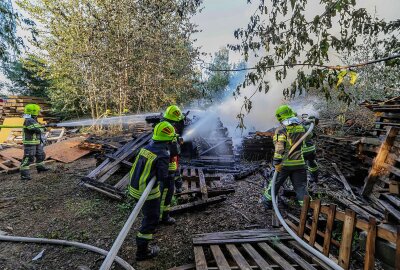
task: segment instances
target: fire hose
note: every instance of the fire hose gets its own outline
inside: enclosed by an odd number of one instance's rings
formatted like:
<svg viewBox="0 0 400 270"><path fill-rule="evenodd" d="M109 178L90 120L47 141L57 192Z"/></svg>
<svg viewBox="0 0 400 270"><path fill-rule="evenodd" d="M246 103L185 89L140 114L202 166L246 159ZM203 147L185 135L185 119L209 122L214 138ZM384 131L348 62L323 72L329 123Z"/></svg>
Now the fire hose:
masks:
<svg viewBox="0 0 400 270"><path fill-rule="evenodd" d="M108 253L99 270L107 270L111 267L114 260L116 256L131 228L134 222L143 206L153 187L156 181L156 177L153 177L150 181L140 198L125 224L119 234L112 247Z"/></svg>
<svg viewBox="0 0 400 270"><path fill-rule="evenodd" d="M275 185L278 172L275 170L272 180L271 188L271 192L273 207L276 215L286 231L293 237L295 241L299 243L304 248L326 264L333 269L338 270L342 270L344 269L327 257L309 245L298 236L287 224L281 214L278 207L277 197L275 193ZM301 137L299 141L294 144L289 151L288 156L303 142L312 131L314 127L314 123L311 123L310 127L306 133Z"/></svg>
<svg viewBox="0 0 400 270"><path fill-rule="evenodd" d="M78 242L55 239L37 238L26 237L10 236L6 236L0 235L0 241L9 242L35 243L40 244L46 244L57 245L70 246L74 247L81 248L106 256L109 251L90 245ZM120 257L116 257L115 260L123 269L128 270L134 270L134 268L127 262Z"/></svg>
<svg viewBox="0 0 400 270"><path fill-rule="evenodd" d="M14 236L0 236L0 241L17 242L36 243L47 244L64 245L77 247L86 249L91 251L96 252L102 255L107 255L101 266L99 270L108 270L113 264L114 260L121 265L124 269L129 270L135 270L132 266L121 258L116 256L130 230L139 213L143 206L156 181L154 176L150 181L136 205L118 236L109 252L105 250L90 245L77 242L62 240L39 238L20 237Z"/></svg>

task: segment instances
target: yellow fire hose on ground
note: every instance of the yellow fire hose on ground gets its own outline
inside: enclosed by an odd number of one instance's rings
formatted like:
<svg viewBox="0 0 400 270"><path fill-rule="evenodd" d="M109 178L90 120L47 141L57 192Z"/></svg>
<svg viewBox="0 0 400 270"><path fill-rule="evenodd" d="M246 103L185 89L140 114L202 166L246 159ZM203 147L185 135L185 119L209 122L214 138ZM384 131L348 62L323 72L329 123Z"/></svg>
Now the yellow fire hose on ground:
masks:
<svg viewBox="0 0 400 270"><path fill-rule="evenodd" d="M281 214L278 207L277 196L276 197L275 187L276 179L278 174L275 170L272 180L271 188L271 192L273 207L274 211L280 222L284 228L294 239L297 242L302 246L308 251L321 260L333 269L338 270L343 270L343 268L315 249L309 245L299 237L297 235L287 224ZM303 135L297 143L293 145L289 151L289 155L303 142L312 131L314 127L314 123L313 122L307 132Z"/></svg>

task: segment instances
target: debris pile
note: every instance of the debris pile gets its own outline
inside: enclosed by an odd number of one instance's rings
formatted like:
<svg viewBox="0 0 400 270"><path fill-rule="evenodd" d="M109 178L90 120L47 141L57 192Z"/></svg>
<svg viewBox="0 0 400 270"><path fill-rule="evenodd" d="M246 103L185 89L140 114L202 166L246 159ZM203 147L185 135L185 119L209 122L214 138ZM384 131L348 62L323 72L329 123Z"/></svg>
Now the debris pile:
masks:
<svg viewBox="0 0 400 270"><path fill-rule="evenodd" d="M274 132L260 132L258 131L254 133L250 132L248 136L243 138L241 156L244 160L253 161L264 160L269 161L272 159L274 150L273 139Z"/></svg>
<svg viewBox="0 0 400 270"><path fill-rule="evenodd" d="M338 167L335 170L343 173L343 178L353 184L352 189L369 200L367 202L360 198L345 202L351 204L356 212L365 217L372 215L388 222L398 224L400 221L400 201L399 197L400 167L400 140L398 134L400 126L400 96L387 101L381 102L365 102L361 105L368 107L375 112L376 120L374 129L372 132L376 135L369 137L350 137L319 136L319 146L324 163L331 168L333 163ZM330 195L343 201L344 196L340 197L338 193Z"/></svg>

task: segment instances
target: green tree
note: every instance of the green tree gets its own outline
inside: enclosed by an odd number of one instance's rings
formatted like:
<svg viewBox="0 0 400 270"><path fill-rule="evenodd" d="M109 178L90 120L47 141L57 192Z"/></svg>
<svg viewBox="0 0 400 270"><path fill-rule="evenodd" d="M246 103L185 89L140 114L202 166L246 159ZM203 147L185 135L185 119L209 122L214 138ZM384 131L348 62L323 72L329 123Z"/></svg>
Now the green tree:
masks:
<svg viewBox="0 0 400 270"><path fill-rule="evenodd" d="M9 89L14 93L23 95L32 96L47 97L47 92L51 85L51 81L48 79L49 75L49 69L46 61L33 54L28 54L27 56L17 61L13 61L5 71L6 76L11 82Z"/></svg>
<svg viewBox="0 0 400 270"><path fill-rule="evenodd" d="M399 43L398 36L400 21L387 22L368 13L366 9L358 6L355 0L323 0L319 2L304 0L294 0L270 1L260 0L257 11L250 18L250 22L246 28L236 30L234 34L242 43L229 46L232 50L241 52L247 60L252 53L258 58L258 62L246 76L245 82L236 90L239 95L242 87L255 85L260 92L269 90L269 83L266 76L270 71L274 70L276 79L280 81L287 79L288 70L293 69L297 72L297 77L292 82L290 87L284 89L284 96L293 97L307 89L316 88L329 98L332 89L336 87L340 70L326 66L330 62L329 53L335 53L349 55L357 49L357 43L362 37L371 36L380 38L380 46L384 49L380 55L373 55L378 58L398 53ZM340 98L348 102L352 99L341 84L338 89L341 93ZM251 101L247 100L244 106L247 111L251 106ZM239 113L239 119L243 115Z"/></svg>
<svg viewBox="0 0 400 270"><path fill-rule="evenodd" d="M206 70L206 74L207 78L204 85L208 95L214 98L218 99L222 98L230 80L231 74L229 71L219 71L222 70L228 70L232 68L231 64L229 62L229 49L223 48L216 52L212 60L211 64L213 68L212 70Z"/></svg>
<svg viewBox="0 0 400 270"><path fill-rule="evenodd" d="M17 3L48 31L42 33L38 45L40 49L46 52L50 69L52 84L49 94L55 109L63 112L68 115L74 114L89 114L96 119L109 110L121 115L128 109L133 112L157 110L171 103L182 103L194 98L198 94L193 85L195 60L199 51L192 45L191 34L195 32L195 27L190 21L191 16L196 12L202 1L196 0L185 1L169 0L123 0L119 1L103 0L38 0L34 1L22 0Z"/></svg>
<svg viewBox="0 0 400 270"><path fill-rule="evenodd" d="M4 63L10 61L10 53L11 51L15 52L19 52L19 47L22 43L21 39L17 38L16 33L17 19L17 15L14 11L12 5L11 0L4 0L0 2L0 63Z"/></svg>

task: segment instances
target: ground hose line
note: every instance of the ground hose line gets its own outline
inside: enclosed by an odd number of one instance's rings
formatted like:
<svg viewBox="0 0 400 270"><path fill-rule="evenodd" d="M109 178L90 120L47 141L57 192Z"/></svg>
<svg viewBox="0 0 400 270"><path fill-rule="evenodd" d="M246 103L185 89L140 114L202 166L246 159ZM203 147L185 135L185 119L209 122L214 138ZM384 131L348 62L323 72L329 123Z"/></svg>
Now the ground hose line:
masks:
<svg viewBox="0 0 400 270"><path fill-rule="evenodd" d="M132 211L129 217L117 237L112 247L108 253L99 270L106 270L110 269L117 254L123 243L131 228L133 224L149 195L154 186L156 181L155 175L150 181L145 189L135 207Z"/></svg>
<svg viewBox="0 0 400 270"><path fill-rule="evenodd" d="M47 244L56 245L71 246L84 249L100 254L107 257L108 251L102 249L94 246L78 242L72 241L54 239L38 238L23 237L13 236L6 236L0 235L0 241L9 242L35 243L40 244ZM116 256L115 260L120 266L127 270L135 270L130 264L121 258Z"/></svg>
<svg viewBox="0 0 400 270"><path fill-rule="evenodd" d="M308 251L321 260L334 270L342 270L344 269L327 257L309 245L298 236L287 224L281 214L278 207L277 197L275 193L275 185L278 172L275 170L272 180L271 187L271 192L273 207L276 215L286 231L293 237L295 241L299 243L302 246ZM312 131L314 127L314 123L311 123L310 127L307 132L303 135L297 143L292 146L290 150L288 155L292 153L307 137Z"/></svg>

